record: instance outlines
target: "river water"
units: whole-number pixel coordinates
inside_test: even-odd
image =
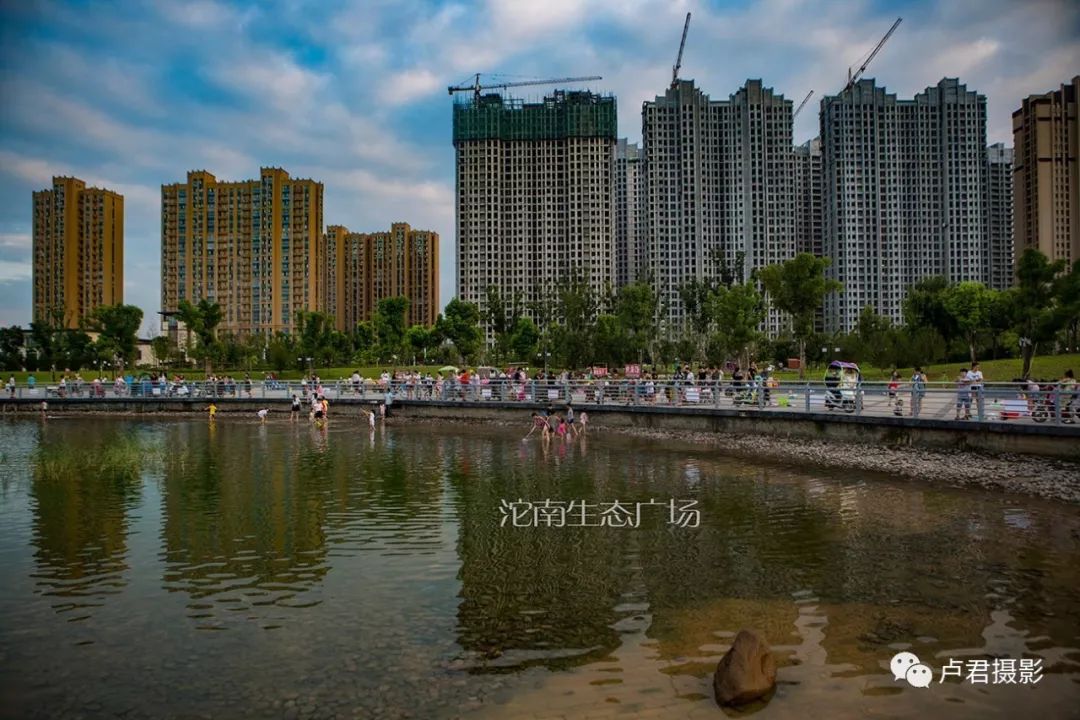
[[[772,645],[779,667],[776,693],[736,715],[765,718],[844,717],[1075,717],[1080,698],[1080,508],[1030,498],[729,458],[693,445],[592,432],[571,442],[521,441],[525,429],[459,425],[391,425],[372,433],[354,419],[334,418],[327,426],[225,417],[217,421],[60,418],[0,422],[0,717],[443,718],[726,717],[712,699],[711,672],[738,629],[757,628]],[[968,671],[1001,659],[1031,660],[1037,684],[939,676],[952,660]],[[928,689],[893,679],[888,660],[901,649],[915,653],[935,674]]]

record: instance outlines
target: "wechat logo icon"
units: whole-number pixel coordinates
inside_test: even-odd
[[[919,659],[915,654],[908,652],[900,652],[893,656],[890,662],[890,668],[894,676],[894,681],[905,680],[913,687],[926,688],[930,686],[933,676],[932,670],[926,665],[921,663]]]

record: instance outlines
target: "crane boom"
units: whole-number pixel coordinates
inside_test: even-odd
[[[794,120],[808,102],[814,93],[814,90],[810,90],[804,98],[794,112],[792,116],[792,120]]]
[[[487,90],[536,85],[559,84],[574,82],[585,82],[603,79],[601,76],[568,77],[538,80],[501,83],[484,85],[480,85],[480,74],[476,74],[472,84],[447,87],[449,95],[459,92],[472,91],[475,98],[479,99],[481,91]]]
[[[678,73],[681,68],[681,63],[684,50],[691,17],[691,13],[687,12],[676,61],[675,65],[673,66],[672,83],[671,82],[673,88],[677,81]]]
[[[850,67],[848,71],[848,81],[844,89],[845,91],[851,88],[861,77],[863,73],[897,28],[903,19],[898,17],[888,31],[872,50],[867,58],[853,74]]]

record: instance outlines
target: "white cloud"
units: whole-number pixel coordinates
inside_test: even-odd
[[[20,282],[31,279],[32,275],[32,264],[28,262],[20,262],[16,261],[0,260],[0,283]]]
[[[0,74],[0,196],[27,198],[0,213],[0,249],[25,241],[30,190],[47,187],[53,175],[73,174],[125,194],[129,296],[150,314],[156,309],[160,184],[184,179],[187,169],[205,168],[226,181],[255,177],[260,166],[278,165],[326,183],[325,220],[358,229],[381,229],[398,219],[441,233],[443,299],[453,294],[454,197],[449,102],[443,89],[478,72],[537,77],[603,75],[605,80],[580,86],[617,95],[621,135],[639,139],[641,102],[665,91],[686,11],[694,12],[681,73],[715,98],[725,98],[752,77],[797,103],[812,88],[816,95],[796,122],[797,142],[816,135],[818,101],[842,88],[847,68],[872,48],[896,16],[871,0],[838,3],[768,0],[729,7],[699,0],[451,0],[434,8],[427,0],[347,0],[331,5],[285,0],[241,11],[222,0],[149,0],[124,13],[42,0],[30,17],[49,17],[52,41],[37,40],[15,27]],[[904,98],[948,76],[988,96],[988,141],[1011,139],[1010,115],[1024,95],[1054,89],[1080,68],[1080,5],[1063,0],[1018,3],[1001,0],[944,0],[909,5],[901,26],[866,74]],[[7,280],[0,308],[29,306],[21,294],[25,281]],[[533,98],[549,89],[538,85],[519,94]]]
[[[24,251],[28,253],[31,249],[32,243],[32,239],[30,233],[0,233],[0,251]]]

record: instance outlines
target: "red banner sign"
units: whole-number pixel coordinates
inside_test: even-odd
[[[636,364],[629,364],[625,366],[624,374],[626,378],[641,378],[641,369],[640,365]]]

